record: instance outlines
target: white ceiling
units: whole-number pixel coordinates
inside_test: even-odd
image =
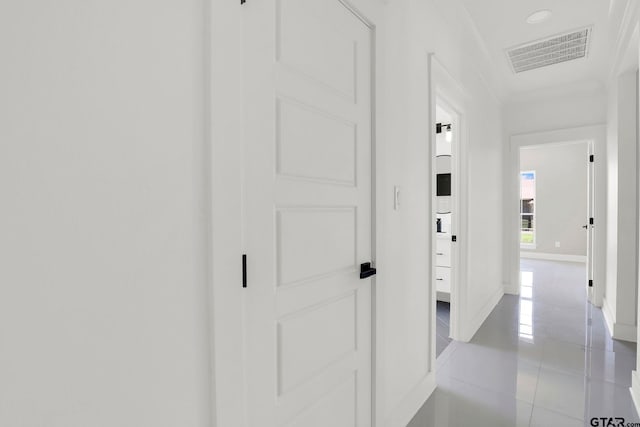
[[[499,89],[512,99],[541,90],[549,91],[555,88],[562,90],[568,87],[576,88],[580,86],[591,87],[603,85],[609,70],[610,51],[620,16],[615,12],[614,4],[621,0],[461,0],[475,24],[480,37],[486,46],[489,54],[504,87]],[[513,46],[582,28],[592,26],[591,41],[587,58],[575,60],[538,69],[515,74],[510,67],[505,50]],[[541,9],[550,9],[553,13],[549,20],[538,24],[528,24],[525,19],[532,13]]]

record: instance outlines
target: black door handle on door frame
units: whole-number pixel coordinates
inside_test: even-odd
[[[368,263],[362,263],[360,267],[361,267],[360,274],[360,279],[364,279],[369,277],[375,275],[377,271],[376,268],[371,267],[371,262],[366,262]]]

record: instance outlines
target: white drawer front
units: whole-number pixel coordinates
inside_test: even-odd
[[[451,269],[446,267],[436,267],[436,287],[438,292],[445,292],[450,293],[450,289]]]
[[[437,239],[436,244],[436,266],[440,266],[451,267],[451,242],[447,240],[441,239]]]

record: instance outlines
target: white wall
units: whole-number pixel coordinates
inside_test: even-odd
[[[616,312],[616,324],[629,326],[629,336],[620,336],[620,338],[632,341],[636,340],[635,328],[636,324],[637,284],[638,284],[637,267],[638,252],[637,245],[638,232],[637,215],[637,175],[638,171],[637,156],[638,139],[637,134],[638,113],[637,106],[638,84],[637,67],[621,76],[618,91],[619,100],[618,117],[619,122],[618,139],[618,264],[618,296]]]
[[[609,86],[607,98],[607,227],[608,233],[607,237],[606,274],[605,303],[611,309],[615,310],[617,295],[617,278],[618,224],[618,147],[617,141],[618,135],[617,117],[618,103],[617,98],[618,86],[617,82]],[[612,318],[609,323],[610,328],[612,328]]]
[[[637,98],[637,78],[636,69],[631,69],[614,78],[609,87],[608,104],[607,160],[608,172],[608,205],[607,277],[603,309],[606,321],[612,335],[616,338],[632,341],[636,341],[637,271],[637,189]]]
[[[470,340],[503,294],[501,275],[503,230],[503,197],[501,190],[503,180],[502,159],[502,137],[495,129],[503,127],[499,103],[479,80],[470,79],[468,83],[469,98],[466,107],[467,114],[468,138],[467,152],[463,154],[462,168],[467,170],[466,189],[461,192],[467,195],[467,209],[461,213],[467,215],[460,239],[468,239],[466,278],[469,290],[460,308],[467,313],[467,322],[463,325],[462,340]]]
[[[431,309],[429,302],[428,280],[430,268],[428,249],[429,230],[427,221],[429,208],[426,186],[429,181],[428,128],[419,129],[420,111],[426,121],[429,116],[428,103],[429,98],[426,53],[421,57],[414,57],[407,27],[409,19],[407,1],[390,2],[385,9],[386,34],[384,40],[379,39],[386,55],[379,64],[384,70],[384,93],[378,100],[385,133],[379,136],[377,149],[378,207],[376,256],[380,274],[376,282],[376,299],[382,301],[376,314],[383,341],[377,348],[377,357],[382,366],[378,380],[380,396],[377,405],[379,423],[384,426],[402,426],[431,391],[428,386],[416,394],[412,389],[425,383],[430,376],[435,386],[430,357],[430,329]],[[397,184],[401,189],[402,205],[398,211],[393,211],[393,188]]]
[[[78,427],[83,426],[210,426],[209,357],[207,306],[205,175],[204,1],[139,0],[115,1],[78,0],[40,1],[7,0],[0,2],[0,94],[0,288],[0,426]]]
[[[623,71],[631,72],[638,69],[640,65],[640,44],[639,40],[640,26],[640,11],[638,7],[638,2],[624,1],[627,7],[625,19],[619,30],[618,42],[616,48],[616,65],[613,70],[616,73]],[[629,258],[636,268],[636,277],[634,281],[626,283],[627,291],[634,291],[636,296],[634,300],[636,305],[635,314],[636,333],[635,338],[638,343],[640,339],[640,330],[637,326],[638,310],[640,306],[638,302],[638,283],[637,270],[639,263],[639,255],[636,251],[634,258]],[[636,410],[640,412],[640,378],[637,368],[632,373],[632,384],[631,391]],[[637,141],[638,135],[636,135],[636,144],[634,144],[636,152],[635,182],[636,188],[635,197],[637,201],[640,196],[639,192],[640,186],[638,171],[638,149]],[[609,85],[610,95],[610,109],[615,103],[615,93],[618,87],[613,78]],[[640,228],[639,219],[636,203],[634,217],[635,235],[636,243],[640,237]],[[636,101],[635,116],[636,127],[640,119],[640,111],[638,111]],[[611,128],[615,126],[616,117],[612,115],[608,124]],[[636,367],[640,366],[640,353],[637,354]],[[636,77],[636,86],[640,84]],[[624,179],[629,179],[628,174]]]
[[[588,149],[587,142],[573,144],[530,147],[520,149],[520,171],[536,171],[535,192],[535,249],[522,248],[522,252],[571,255],[587,257],[587,231],[581,227],[588,223],[587,197],[588,181]],[[560,243],[559,247],[554,246],[556,242]]]
[[[606,93],[603,87],[596,85],[586,85],[582,88],[575,88],[571,91],[565,92],[558,88],[556,92],[550,91],[547,96],[527,94],[505,103],[503,110],[505,129],[508,135],[520,134],[578,127],[605,123],[607,115]]]
[[[427,90],[424,86],[426,53],[432,52],[460,87],[465,96],[461,106],[469,136],[463,166],[467,171],[467,182],[462,184],[470,196],[468,221],[460,231],[460,240],[465,239],[468,247],[468,293],[460,305],[469,317],[463,333],[468,340],[473,335],[502,293],[501,280],[502,234],[501,230],[502,212],[502,138],[494,129],[501,129],[500,105],[477,72],[486,61],[477,42],[467,31],[469,27],[465,14],[458,9],[455,2],[406,0],[390,2],[386,9],[389,18],[387,22],[386,97],[381,98],[382,108],[387,112],[383,151],[385,178],[380,184],[379,202],[384,212],[379,258],[382,275],[379,289],[387,303],[382,317],[384,322],[384,405],[386,414],[393,414],[396,408],[402,407],[426,369],[422,356],[424,350],[416,348],[416,338],[423,334],[423,324],[414,307],[421,302],[425,281],[423,265],[431,259],[424,222],[430,207],[424,199],[428,194],[430,172],[427,167],[428,119]],[[397,212],[391,211],[393,185],[400,185],[408,203]],[[494,205],[495,210],[485,208]]]

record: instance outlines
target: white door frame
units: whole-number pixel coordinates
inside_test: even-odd
[[[371,256],[371,261],[373,265],[379,268],[380,255],[379,246],[379,230],[377,218],[380,218],[381,207],[377,201],[380,189],[377,183],[380,179],[378,168],[381,158],[377,155],[379,150],[377,138],[379,125],[378,114],[379,99],[377,95],[379,82],[377,77],[376,54],[378,47],[376,35],[378,27],[370,15],[356,7],[351,0],[337,0],[356,16],[369,28],[371,45],[371,137]],[[381,347],[383,342],[382,335],[381,317],[379,315],[382,309],[382,295],[378,290],[381,285],[380,275],[375,275],[371,281],[371,400],[371,415],[372,427],[383,424],[384,415],[383,411],[384,403],[381,398],[381,379],[384,378],[383,366],[378,355],[382,354]]]
[[[211,348],[211,409],[212,427],[237,425],[245,427],[244,413],[243,346],[243,297],[241,269],[242,182],[243,170],[242,153],[244,141],[241,123],[243,115],[242,94],[242,9],[238,2],[207,0],[207,28],[208,36],[204,43],[208,53],[208,66],[206,70],[206,100],[208,157],[202,161],[207,162],[206,186],[209,191],[205,213],[210,219],[210,227],[206,250],[209,257],[208,267],[209,289],[209,324]]]
[[[598,307],[602,306],[605,287],[606,219],[606,125],[589,126],[515,135],[510,137],[509,156],[509,168],[505,182],[507,191],[505,205],[507,210],[505,260],[510,266],[509,282],[505,286],[505,293],[518,295],[520,283],[520,256],[519,221],[520,215],[519,196],[520,148],[562,143],[583,142],[591,142],[595,160],[593,174],[594,178],[593,199],[594,214],[593,245],[593,276],[594,284],[589,299],[592,304]],[[589,161],[585,156],[585,163]]]
[[[431,171],[435,171],[435,152],[436,124],[435,111],[436,105],[440,105],[451,114],[456,130],[452,147],[452,191],[456,195],[452,199],[452,212],[456,213],[453,217],[451,234],[457,236],[457,242],[452,244],[452,261],[451,300],[450,338],[460,341],[469,341],[470,337],[465,331],[465,325],[469,324],[467,305],[468,283],[467,277],[468,241],[468,214],[467,193],[468,189],[467,160],[468,126],[464,107],[467,96],[465,90],[438,59],[435,54],[429,54],[429,62],[431,81],[430,104],[432,115],[430,119],[431,137],[429,152]],[[431,191],[431,215],[429,221],[431,255],[431,280],[433,304],[432,311],[432,363],[435,363],[436,290],[435,286],[436,244],[435,240],[436,232],[435,217],[436,197],[435,180],[432,180]]]

